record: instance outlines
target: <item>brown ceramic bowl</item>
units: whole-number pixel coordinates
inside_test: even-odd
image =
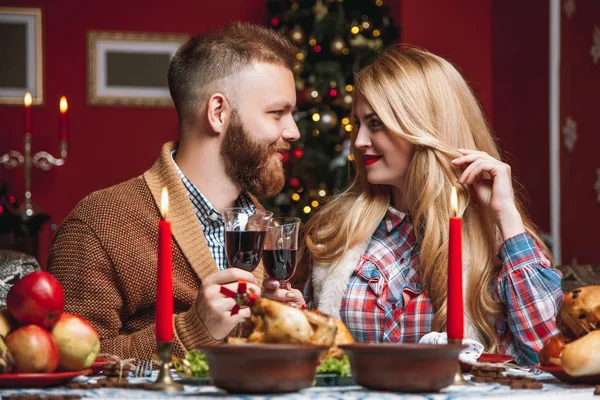
[[[440,345],[386,343],[379,343],[375,344],[353,344],[340,346],[349,357],[354,378],[358,384],[367,388],[377,390],[405,392],[431,392],[436,391],[451,384],[458,368],[458,355],[467,346],[460,344]]]
[[[304,388],[310,387],[314,379],[319,357],[322,352],[327,350],[328,346],[273,344],[220,344],[198,347],[200,351],[206,355],[209,365],[210,374],[214,385],[230,393],[261,394],[294,392]]]

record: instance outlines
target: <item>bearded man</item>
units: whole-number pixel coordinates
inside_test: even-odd
[[[156,350],[154,319],[155,313],[159,210],[162,187],[167,187],[169,195],[169,217],[173,229],[174,353],[179,356],[200,345],[223,340],[236,325],[249,317],[248,307],[231,316],[235,301],[220,293],[221,285],[236,291],[238,280],[246,280],[259,295],[264,282],[263,296],[302,305],[303,301],[300,291],[277,287],[275,281],[263,280],[264,272],[261,266],[252,273],[228,266],[224,248],[225,232],[222,210],[229,207],[261,208],[255,197],[273,196],[281,190],[285,180],[281,156],[300,135],[292,115],[297,100],[292,69],[296,56],[290,43],[274,31],[253,24],[237,23],[192,38],[182,46],[171,61],[168,77],[170,92],[179,117],[180,139],[178,143],[166,142],[156,163],[142,175],[112,187],[95,192],[82,200],[62,224],[54,239],[48,262],[48,269],[63,285],[67,311],[84,317],[95,327],[101,337],[101,351],[125,358],[149,359]]]

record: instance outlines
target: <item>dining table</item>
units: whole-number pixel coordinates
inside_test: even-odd
[[[209,379],[180,379],[173,370],[174,379],[183,383],[183,391],[172,393],[142,389],[143,386],[156,381],[158,371],[154,371],[150,377],[129,377],[128,382],[132,388],[113,388],[107,387],[85,388],[102,380],[104,377],[97,375],[82,375],[76,377],[67,385],[43,388],[7,388],[0,390],[1,399],[15,399],[30,400],[39,398],[60,400],[61,399],[147,399],[161,398],[176,399],[189,399],[195,397],[206,399],[359,399],[382,399],[409,400],[430,399],[434,400],[475,399],[490,399],[505,398],[513,400],[520,399],[600,399],[595,393],[596,389],[595,385],[568,384],[560,382],[553,375],[535,369],[529,376],[542,383],[542,389],[512,389],[508,386],[497,383],[486,383],[472,382],[470,373],[464,375],[467,385],[452,385],[433,393],[409,393],[378,391],[365,388],[356,384],[352,379],[332,379],[328,385],[326,380],[316,378],[313,386],[294,393],[278,394],[230,394],[212,385]]]

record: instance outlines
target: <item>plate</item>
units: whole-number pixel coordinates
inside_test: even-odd
[[[496,363],[503,363],[513,361],[514,357],[507,355],[501,354],[497,354],[483,353],[477,360],[477,362]],[[472,365],[466,363],[460,362],[462,373],[468,373],[472,369]]]
[[[572,384],[584,384],[595,385],[600,384],[600,374],[593,375],[579,376],[572,376],[567,373],[562,367],[556,366],[545,366],[537,365],[535,368],[542,370],[551,374],[556,378],[562,382]]]
[[[6,373],[0,374],[0,388],[39,388],[60,385],[68,382],[78,376],[88,374],[92,372],[92,369],[85,369],[87,370],[49,373]]]
[[[102,372],[103,367],[106,362],[106,359],[104,358],[97,358],[90,367],[90,368],[94,374],[98,374],[101,370]]]

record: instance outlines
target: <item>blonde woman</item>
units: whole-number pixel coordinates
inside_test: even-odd
[[[410,48],[392,48],[381,54],[374,63],[358,73],[355,79],[356,95],[353,111],[355,128],[351,136],[357,174],[350,188],[333,199],[306,223],[306,256],[312,263],[310,295],[313,307],[343,319],[358,342],[417,342],[430,331],[445,331],[446,313],[448,236],[451,211],[450,196],[452,185],[457,187],[459,199],[459,216],[463,218],[463,270],[465,313],[465,337],[481,341],[487,351],[512,355],[520,364],[535,364],[544,341],[557,332],[555,316],[562,300],[561,275],[553,266],[550,255],[514,193],[509,165],[501,161],[498,149],[477,101],[460,73],[447,61],[426,51]]]

